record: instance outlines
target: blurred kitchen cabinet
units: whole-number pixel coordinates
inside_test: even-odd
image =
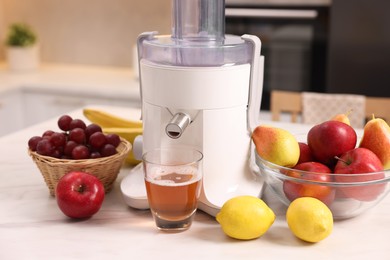
[[[23,116],[23,112],[21,102],[22,102],[21,97],[20,91],[12,89],[12,90],[5,91],[0,93],[0,136],[10,133],[14,132],[24,127]]]
[[[25,117],[25,126],[27,126],[55,117],[62,115],[70,111],[89,105],[110,105],[130,107],[140,107],[140,103],[137,98],[133,100],[125,98],[120,99],[112,97],[96,96],[92,97],[78,93],[73,93],[69,92],[65,93],[54,92],[47,93],[47,91],[29,89],[25,89],[23,93],[23,110]]]
[[[390,1],[386,0],[332,0],[329,47],[327,92],[334,93],[352,93],[370,96],[375,96],[390,97],[390,78],[389,74],[390,60],[390,18],[389,14],[390,6]]]

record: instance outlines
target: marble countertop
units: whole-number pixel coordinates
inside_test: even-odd
[[[187,231],[180,233],[166,233],[158,231],[148,210],[138,210],[128,207],[123,200],[119,186],[121,179],[129,172],[130,168],[123,168],[111,192],[107,195],[100,211],[90,219],[78,221],[71,220],[64,216],[57,207],[55,198],[51,197],[40,173],[27,153],[27,141],[32,136],[55,127],[57,118],[49,120],[4,137],[0,138],[0,177],[0,259],[95,259],[171,259],[300,259],[389,259],[388,239],[390,232],[389,216],[390,212],[390,197],[385,198],[380,204],[365,214],[351,219],[335,222],[333,233],[327,239],[315,244],[306,243],[295,238],[289,230],[284,216],[286,208],[275,201],[266,191],[264,199],[277,214],[276,221],[264,236],[250,241],[238,241],[227,237],[214,218],[202,212],[197,213],[192,227]],[[273,124],[294,129],[303,129],[307,126],[272,122]],[[74,117],[83,118],[81,110],[69,112]]]

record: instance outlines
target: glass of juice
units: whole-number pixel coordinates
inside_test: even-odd
[[[200,195],[202,178],[202,163],[203,155],[200,151],[190,148],[174,147],[150,150],[143,154],[143,160],[144,176],[149,206],[158,229],[166,231],[179,231],[186,230],[190,227],[197,208],[198,200]]]

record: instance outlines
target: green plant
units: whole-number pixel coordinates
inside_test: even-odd
[[[15,23],[10,25],[7,39],[6,40],[6,44],[9,46],[25,47],[29,46],[34,45],[37,39],[36,35],[35,34],[31,28],[26,24],[20,23]]]

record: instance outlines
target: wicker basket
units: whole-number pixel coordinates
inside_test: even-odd
[[[104,186],[106,194],[112,189],[113,184],[117,177],[123,164],[125,159],[132,148],[131,143],[122,138],[121,137],[121,142],[117,148],[118,153],[114,155],[95,159],[75,160],[71,160],[59,159],[47,156],[43,156],[29,150],[27,151],[39,169],[49,189],[50,195],[55,196],[55,189],[60,178],[67,173],[74,171],[81,171],[90,173],[99,178]]]

